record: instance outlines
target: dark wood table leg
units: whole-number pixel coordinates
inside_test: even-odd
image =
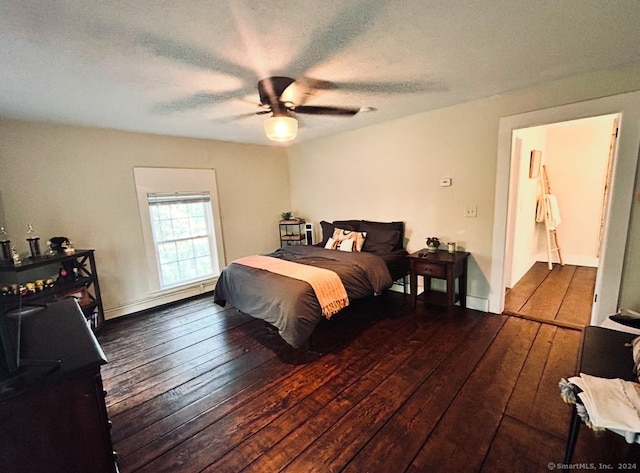
[[[417,276],[416,272],[412,269],[410,273],[410,290],[413,303],[413,307],[417,306],[416,305],[417,297],[417,291],[418,287],[417,280]]]
[[[446,287],[447,304],[447,308],[449,315],[453,315],[455,302],[455,277],[453,267],[448,267],[446,275],[446,281],[447,289]]]
[[[430,291],[431,291],[431,277],[424,275],[423,276],[423,292],[425,301],[427,301],[428,296]]]

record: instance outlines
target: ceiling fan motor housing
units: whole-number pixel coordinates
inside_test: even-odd
[[[280,99],[284,91],[296,80],[286,77],[276,76],[263,79],[258,82],[258,89],[260,101],[262,105],[269,105],[274,112],[279,111],[286,112],[286,108]]]
[[[281,117],[293,119],[297,113],[316,115],[347,116],[352,116],[360,111],[360,107],[341,107],[329,106],[307,105],[292,102],[293,97],[283,99],[283,95],[291,86],[296,80],[292,78],[281,76],[274,76],[262,79],[258,83],[258,90],[261,106],[268,110],[256,113],[259,114],[272,112],[272,118]],[[326,88],[329,83],[327,82],[322,83],[318,82]]]

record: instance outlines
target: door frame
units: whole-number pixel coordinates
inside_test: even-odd
[[[509,190],[511,186],[512,135],[514,130],[523,128],[610,114],[619,114],[619,127],[617,149],[612,163],[610,197],[607,207],[607,216],[603,239],[603,248],[596,278],[591,320],[592,325],[599,325],[610,315],[617,312],[627,238],[640,144],[640,92],[633,92],[500,118],[499,124],[494,218],[489,305],[489,312],[502,313],[504,309],[505,291],[505,268]]]

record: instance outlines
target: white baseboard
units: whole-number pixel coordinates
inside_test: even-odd
[[[563,260],[565,264],[588,267],[593,267],[597,268],[600,260],[596,257],[583,256],[579,255],[573,255],[569,254],[567,255],[563,255]]]
[[[562,253],[564,265],[568,265],[590,267],[598,267],[599,263],[599,258],[590,256],[567,254]],[[540,262],[547,263],[546,254],[536,260]],[[554,266],[559,264],[557,257],[553,257],[552,262]],[[525,275],[523,274],[521,277]]]
[[[482,298],[474,296],[467,295],[466,300],[466,304],[467,308],[487,313],[489,312],[489,302],[487,298]]]
[[[104,309],[105,320],[109,320],[167,304],[179,301],[184,299],[202,294],[206,292],[212,292],[218,279],[203,282],[187,287],[155,294],[143,299],[129,302],[120,306],[114,308]]]
[[[483,312],[489,312],[489,302],[487,298],[482,298],[474,296],[467,295],[466,300],[466,307],[470,309],[477,310]],[[391,291],[403,293],[404,291],[404,286],[401,284],[394,284],[390,289]],[[422,293],[424,289],[422,284],[420,281],[418,284],[418,294]],[[410,289],[411,288],[407,287],[407,294],[410,294]]]

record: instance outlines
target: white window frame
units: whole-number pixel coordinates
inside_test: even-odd
[[[150,288],[151,292],[164,292],[181,288],[187,288],[200,285],[204,282],[216,280],[225,264],[224,253],[215,169],[158,168],[134,167],[134,178],[141,222],[142,232],[147,261]],[[213,276],[163,288],[161,284],[159,268],[149,209],[148,194],[165,194],[177,193],[185,193],[207,192],[211,200],[211,220],[212,232],[211,237],[212,264]]]
[[[165,289],[187,285],[192,283],[210,279],[214,276],[213,262],[217,258],[214,253],[215,243],[210,194],[206,192],[174,192],[172,193],[147,193],[147,202],[150,213],[155,252],[158,263],[157,267],[161,288]],[[164,270],[161,247],[173,248],[176,260],[167,263],[178,267],[178,281],[167,280],[168,273]],[[181,258],[178,248],[186,244],[194,250],[194,241],[206,242],[206,253],[197,257],[194,253],[187,258]],[[197,205],[202,215],[194,218],[189,211],[184,217],[177,218],[172,210],[178,206],[192,206]],[[194,265],[193,269],[198,273],[188,277],[181,271],[181,266],[190,261]],[[175,234],[175,224],[179,224],[179,228],[189,232],[179,236]],[[205,262],[207,266],[206,271],[202,271],[195,259]],[[191,227],[199,221],[205,224],[197,230]],[[165,230],[171,230],[170,234],[165,234]],[[169,209],[169,214],[165,211]],[[180,225],[178,221],[183,221]]]

